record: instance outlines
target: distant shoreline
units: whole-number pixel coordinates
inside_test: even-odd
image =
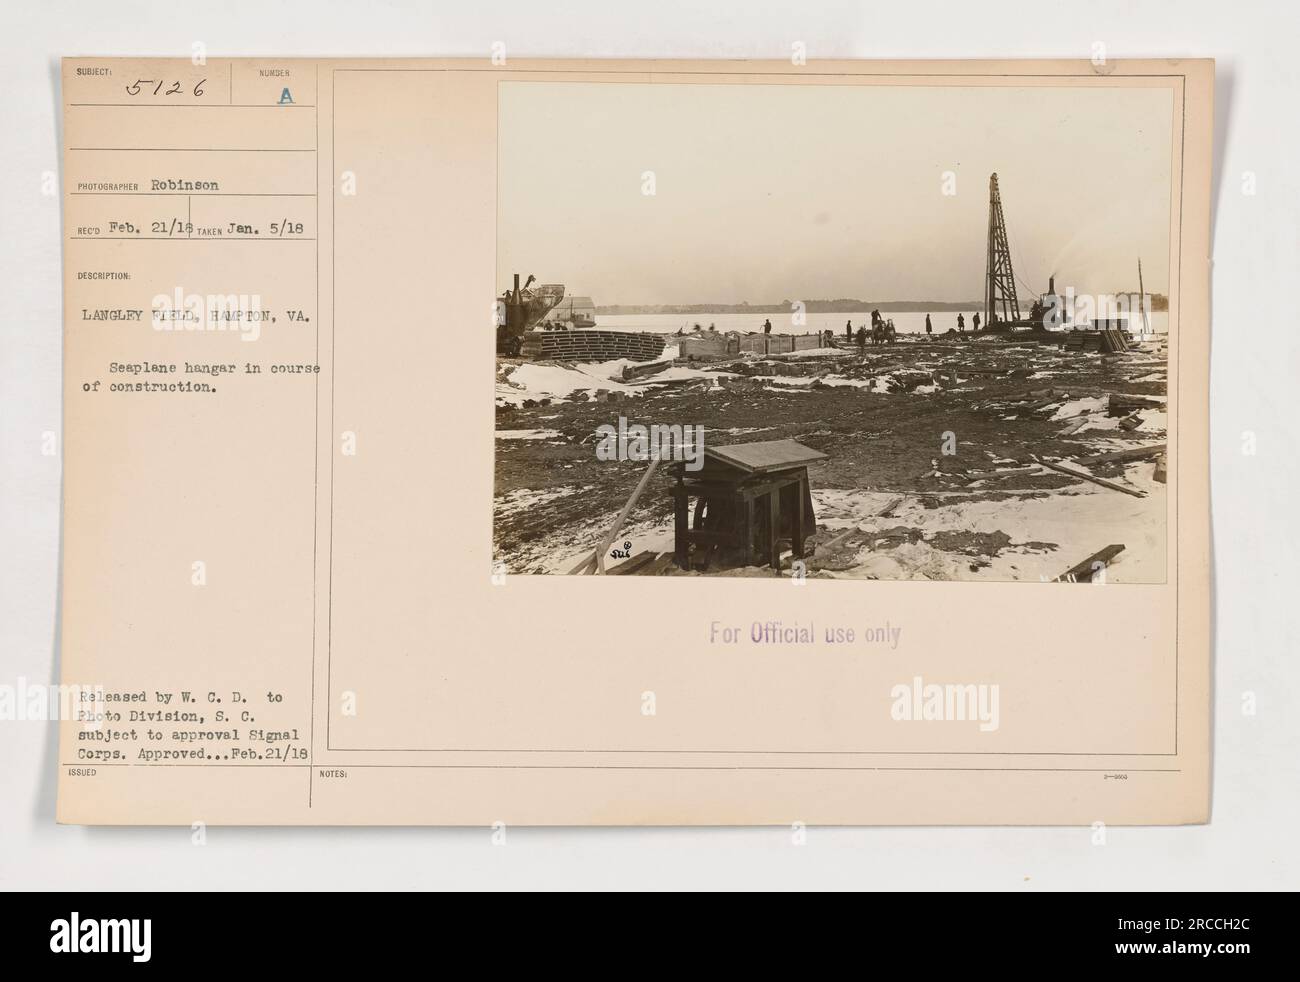
[[[804,312],[811,314],[841,313],[850,314],[864,314],[876,309],[883,313],[896,312],[924,313],[937,312],[983,312],[984,300],[954,301],[866,301],[846,298],[834,300],[813,300],[804,302]],[[594,309],[595,315],[664,315],[687,316],[718,314],[788,314],[792,311],[791,301],[773,304],[628,304],[597,305]],[[1151,294],[1151,311],[1168,311],[1168,298],[1161,294]]]
[[[789,314],[792,308],[790,302],[772,304],[669,304],[599,305],[594,308],[597,315],[651,315],[655,314],[678,315],[737,314]],[[983,309],[983,300],[959,302],[921,301],[866,301],[846,299],[829,301],[805,301],[806,313],[868,313],[873,310],[884,312],[951,312],[978,311]]]

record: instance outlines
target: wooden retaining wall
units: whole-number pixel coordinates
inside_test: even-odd
[[[801,335],[779,334],[755,334],[746,336],[740,340],[740,351],[753,352],[763,354],[778,354],[821,347],[824,343],[824,335],[811,333]]]

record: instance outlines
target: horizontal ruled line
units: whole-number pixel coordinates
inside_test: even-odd
[[[791,765],[726,765],[706,766],[573,764],[569,765],[447,764],[341,764],[319,763],[259,763],[237,764],[186,762],[109,762],[96,761],[59,765],[65,767],[260,767],[283,769],[308,767],[356,769],[541,770],[651,770],[674,771],[848,771],[1011,772],[1087,773],[1111,772],[1113,768],[976,767],[930,767]],[[1123,768],[1127,773],[1182,773],[1182,768]]]
[[[647,754],[786,756],[944,756],[1061,757],[1178,757],[1177,752],[1112,752],[1000,751],[958,751],[936,750],[929,751],[889,750],[864,751],[860,750],[744,750],[650,748],[632,749],[529,748],[377,747],[348,747],[326,746],[326,751],[333,753],[416,753],[467,754],[478,753],[505,754],[573,754],[577,755],[608,754],[632,755]]]
[[[199,148],[177,147],[168,148],[162,147],[68,147],[68,151],[97,152],[124,152],[129,151],[152,152],[239,152],[243,153],[258,152],[268,152],[287,153],[292,152],[313,153],[317,152],[315,148]]]
[[[281,197],[307,197],[314,198],[318,195],[314,192],[191,192],[162,192],[124,191],[120,192],[108,191],[70,191],[69,194],[79,195],[155,196],[200,197],[229,196],[234,197],[258,197],[262,196]]]
[[[281,105],[277,103],[262,104],[202,103],[187,104],[183,103],[151,103],[128,102],[124,103],[69,103],[69,107],[88,108],[116,107],[161,108],[176,108],[180,109],[203,108],[252,108],[281,110],[302,108],[317,109],[314,105],[291,103]]]
[[[288,237],[273,237],[269,236],[249,237],[215,236],[68,236],[72,240],[115,241],[166,241],[177,242],[184,241],[207,242],[238,242],[261,241],[286,242],[312,242],[317,240],[313,237],[307,238],[298,236]]]

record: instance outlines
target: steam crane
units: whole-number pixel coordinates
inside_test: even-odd
[[[513,278],[513,288],[505,290],[496,302],[497,321],[496,334],[497,354],[516,358],[520,355],[525,335],[539,323],[549,311],[561,302],[566,288],[561,284],[542,284],[532,287],[535,277],[529,274],[526,282],[520,287],[520,276],[516,273]]]
[[[999,188],[997,174],[993,173],[990,178],[990,188],[985,301],[987,329],[992,329],[999,324],[1003,330],[1021,321],[1011,257]]]

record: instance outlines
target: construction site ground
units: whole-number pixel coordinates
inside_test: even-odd
[[[609,462],[596,459],[597,427],[619,423],[703,425],[705,446],[791,438],[828,455],[809,469],[817,526],[805,568],[811,578],[1052,580],[1108,545],[1124,545],[1104,574],[1115,582],[1164,582],[1166,563],[1166,462],[1156,455],[1166,441],[1166,349],[1159,339],[1118,355],[1066,352],[1055,345],[966,338],[811,351],[788,356],[728,358],[713,362],[631,367],[642,374],[623,382],[624,362],[595,366],[499,362],[494,515],[494,555],[509,573],[564,573],[589,555],[617,517],[648,465],[642,461]],[[770,568],[679,570],[671,562],[673,523],[669,468],[661,467],[629,516],[606,563],[613,573],[626,556],[641,557],[638,572],[671,575],[779,575]],[[1045,460],[1129,489],[1129,493],[1041,466]],[[1088,462],[1098,455],[1146,448],[1146,459]]]

